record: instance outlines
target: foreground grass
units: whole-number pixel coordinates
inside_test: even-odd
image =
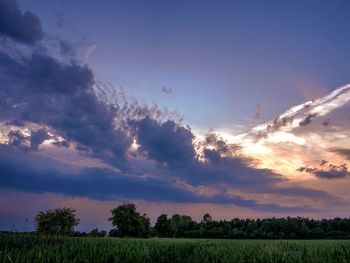
[[[151,239],[147,240],[135,239],[89,238],[74,238],[19,235],[0,234],[0,262],[39,262],[52,263],[65,262],[96,262],[100,263],[111,262],[126,262],[135,263],[142,262],[179,263],[196,262],[200,263],[213,262],[350,262],[350,241],[344,240],[296,240],[290,241],[268,240],[210,240],[188,239]]]

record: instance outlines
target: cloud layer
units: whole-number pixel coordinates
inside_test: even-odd
[[[43,38],[43,32],[40,20],[37,15],[30,12],[26,12],[22,13],[18,5],[17,1],[13,0],[0,0],[0,34],[11,38],[22,43],[27,44],[33,44]]]
[[[324,98],[295,106],[272,121],[255,127],[249,132],[234,137],[235,141],[230,142],[218,133],[208,132],[201,136],[189,126],[169,116],[167,110],[142,105],[136,101],[130,101],[113,87],[98,81],[94,72],[89,66],[73,60],[66,62],[65,55],[73,56],[69,44],[58,39],[56,45],[61,48],[58,56],[49,51],[39,52],[34,46],[43,36],[40,19],[30,12],[22,13],[16,1],[0,0],[0,33],[5,40],[14,41],[26,45],[15,45],[12,50],[0,49],[0,166],[1,174],[0,187],[34,193],[52,193],[75,197],[102,200],[136,199],[156,202],[230,204],[268,212],[322,211],[331,206],[340,206],[344,204],[343,198],[326,187],[318,187],[314,180],[347,179],[348,149],[340,147],[345,137],[339,140],[337,145],[322,146],[322,155],[316,155],[314,147],[320,144],[320,131],[328,136],[334,136],[328,129],[337,128],[337,134],[346,135],[348,126],[337,125],[337,119],[328,115],[348,102],[350,87],[343,87]],[[307,186],[292,178],[293,174],[310,175],[312,179]],[[323,125],[325,118],[331,118],[330,124]],[[166,94],[171,93],[171,89],[163,90]]]

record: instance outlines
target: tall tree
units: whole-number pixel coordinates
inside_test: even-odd
[[[171,219],[170,221],[170,225],[173,233],[175,237],[180,237],[184,236],[184,232],[187,231],[191,230],[192,226],[193,228],[194,223],[191,217],[186,215],[184,215],[174,214]]]
[[[141,215],[136,209],[136,205],[132,203],[125,203],[111,210],[112,216],[109,220],[112,221],[113,226],[115,226],[118,232],[118,236],[123,237],[145,237],[143,238],[149,237],[150,233],[150,221],[146,214]]]
[[[74,231],[74,227],[79,224],[80,219],[76,217],[74,209],[68,208],[63,207],[45,211],[40,211],[36,216],[34,220],[37,233],[41,234],[54,235],[71,235]]]
[[[156,223],[155,226],[156,233],[157,233],[159,237],[169,237],[173,236],[172,229],[171,230],[170,220],[169,220],[167,215],[165,214],[161,214],[158,218]]]
[[[207,214],[203,215],[203,223],[208,223],[212,221],[212,217],[209,213],[205,213]]]

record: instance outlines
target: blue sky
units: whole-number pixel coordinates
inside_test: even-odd
[[[348,216],[350,200],[350,148],[350,116],[349,111],[350,83],[350,21],[348,1],[150,1],[146,1],[0,0],[0,229],[9,230],[14,224],[20,231],[27,217],[31,228],[36,211],[61,206],[74,207],[82,219],[79,229],[86,231],[95,227],[107,229],[111,227],[107,219],[110,208],[125,201],[136,202],[140,211],[148,213],[153,223],[160,213],[185,213],[197,220],[209,210],[214,218],[290,216],[327,217]]]
[[[19,1],[24,9],[35,11],[41,18],[44,30],[53,35],[58,35],[76,43],[82,56],[87,45],[96,44],[96,49],[91,56],[89,63],[101,79],[112,81],[115,85],[124,87],[127,93],[149,102],[154,102],[178,111],[185,117],[185,121],[201,129],[220,128],[240,124],[250,125],[257,104],[261,105],[263,110],[262,119],[268,120],[289,107],[306,99],[303,90],[307,86],[329,90],[349,81],[349,58],[348,45],[350,38],[348,27],[350,20],[348,13],[349,5],[348,1],[171,1],[51,1],[35,1]],[[172,88],[175,99],[161,93],[161,86],[168,86]],[[57,27],[57,21],[61,21],[63,26]],[[314,97],[319,95],[316,91]]]

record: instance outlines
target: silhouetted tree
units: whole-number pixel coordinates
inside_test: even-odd
[[[171,229],[174,236],[175,237],[183,237],[187,236],[185,234],[186,231],[191,231],[193,226],[194,226],[194,223],[191,217],[186,215],[184,215],[174,214],[171,219],[170,222]]]
[[[100,235],[100,234],[97,228],[96,228],[91,231],[90,232],[89,234],[88,232],[88,236],[93,237],[99,237]]]
[[[136,205],[132,203],[125,203],[111,210],[112,216],[109,220],[112,221],[113,226],[115,226],[118,232],[118,236],[123,237],[141,237],[145,238],[150,236],[150,221],[146,214],[140,215],[140,213],[136,211]]]
[[[107,231],[104,230],[100,231],[99,232],[98,228],[96,228],[92,230],[88,235],[90,237],[102,237],[106,236],[107,232]]]
[[[161,214],[158,218],[156,224],[155,223],[155,228],[156,234],[160,237],[169,237],[173,236],[172,227],[171,229],[170,220],[169,221],[168,216],[165,214]]]
[[[240,239],[245,238],[258,239],[279,239],[283,238],[292,239],[308,239],[333,238],[337,239],[350,238],[350,218],[339,218],[318,220],[298,217],[256,219],[241,219],[235,218],[230,221],[203,220],[199,223],[195,222],[188,216],[184,215],[175,214],[169,219],[163,215],[158,218],[156,226],[158,228],[161,222],[170,221],[170,225],[172,236],[177,237],[200,238],[229,238]]]
[[[41,234],[52,235],[71,235],[74,231],[74,227],[79,224],[80,219],[76,217],[74,209],[63,207],[65,208],[59,208],[51,210],[44,211],[40,211],[36,216],[34,220],[37,233]]]
[[[118,230],[116,229],[111,229],[108,234],[109,237],[117,237],[118,235]]]
[[[208,223],[212,221],[212,218],[210,214],[208,213],[206,213],[203,217],[203,223]]]

